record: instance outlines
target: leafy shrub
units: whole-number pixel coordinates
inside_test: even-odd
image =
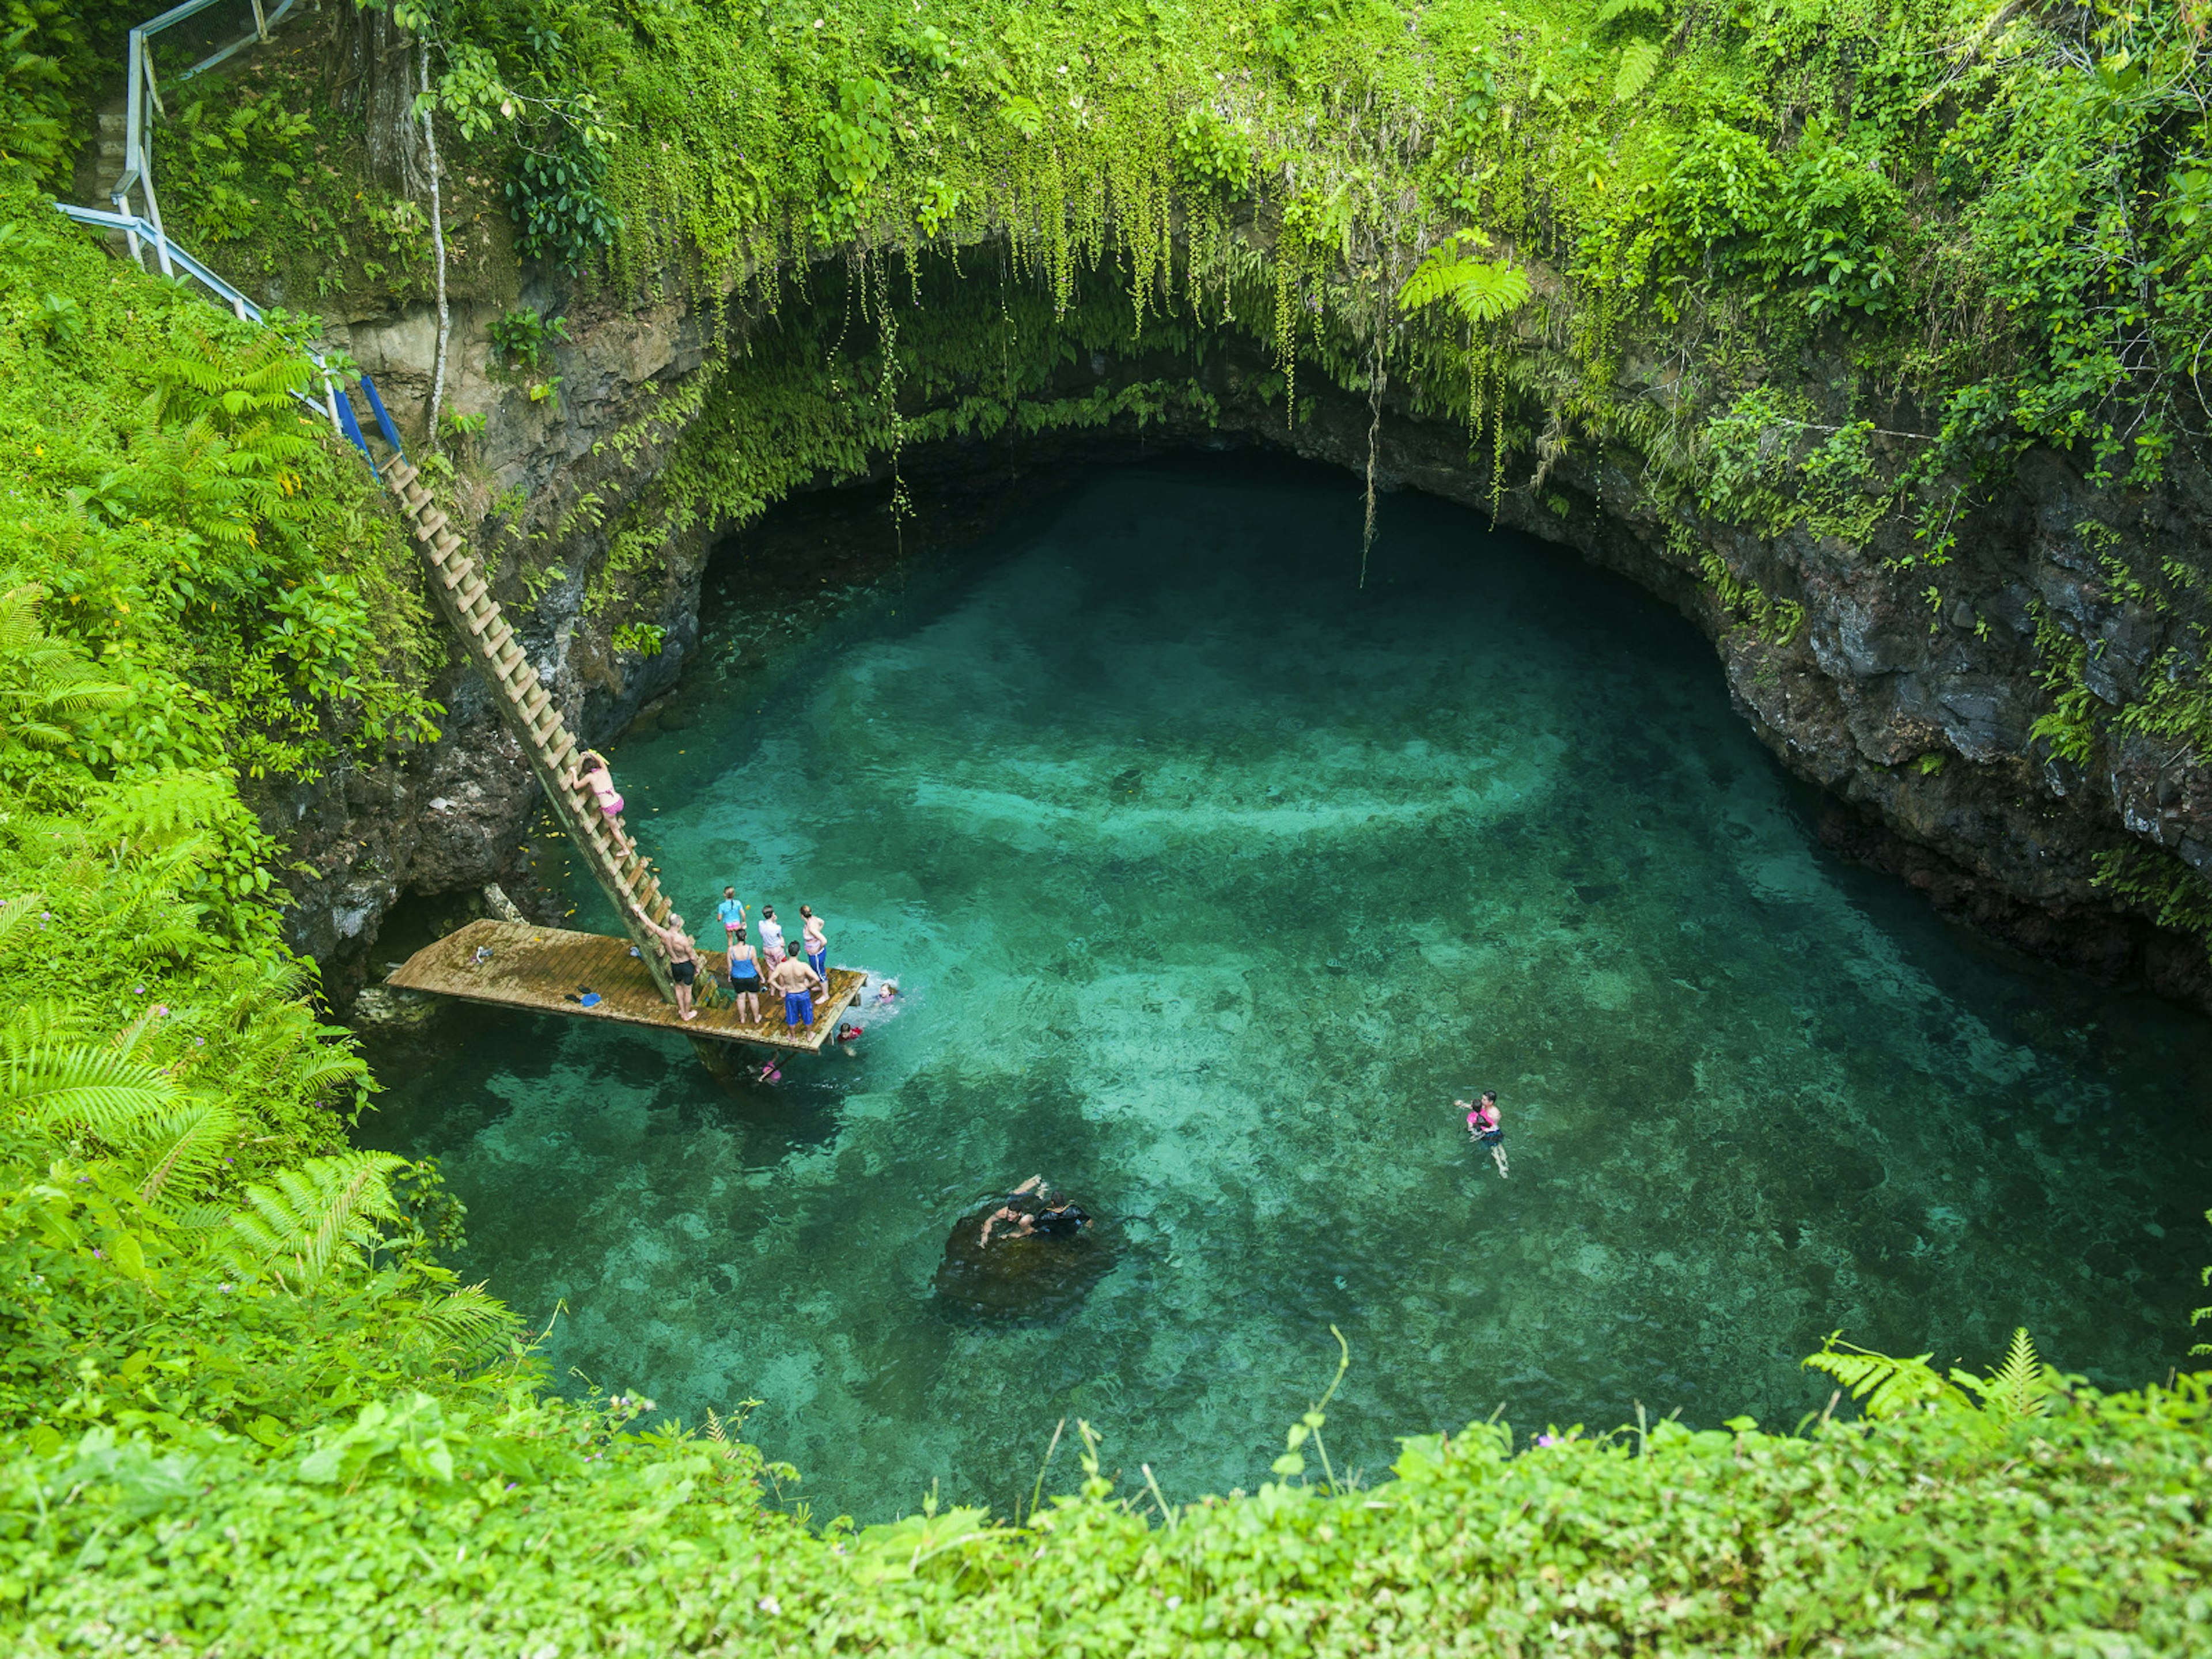
[[[556,342],[567,343],[570,338],[564,317],[546,318],[532,309],[511,309],[489,326],[489,334],[495,349],[512,360],[516,367],[533,371],[540,366],[543,356]]]
[[[1179,175],[1191,187],[1237,199],[1247,195],[1257,157],[1253,140],[1246,129],[1201,105],[1186,112],[1176,130],[1175,158]]]
[[[563,130],[550,150],[526,146],[520,149],[506,191],[517,233],[517,248],[526,259],[557,259],[571,272],[579,272],[612,242],[621,225],[604,192],[609,160],[603,143],[588,130]]]

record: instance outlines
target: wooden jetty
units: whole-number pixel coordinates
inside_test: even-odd
[[[417,951],[385,981],[390,986],[501,1006],[644,1026],[690,1037],[754,1045],[775,1050],[819,1053],[864,986],[864,973],[833,966],[828,971],[830,993],[816,999],[813,1024],[798,1030],[785,1025],[782,995],[764,990],[760,996],[763,1020],[741,1023],[732,1008],[702,1009],[694,1021],[684,1022],[663,998],[649,966],[625,939],[527,924],[481,919]],[[706,969],[726,987],[724,953],[701,951]],[[588,1010],[575,999],[586,988],[602,999]]]

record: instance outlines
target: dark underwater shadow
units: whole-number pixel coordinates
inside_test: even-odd
[[[1122,1254],[1122,1239],[1109,1222],[1097,1218],[1071,1240],[995,1234],[988,1248],[978,1244],[983,1223],[1000,1206],[994,1198],[965,1216],[952,1228],[933,1281],[932,1304],[941,1316],[955,1325],[969,1328],[1032,1328],[1058,1323],[1072,1313],[1116,1265]]]

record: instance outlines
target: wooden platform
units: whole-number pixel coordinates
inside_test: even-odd
[[[764,991],[759,996],[763,1021],[741,1024],[731,1008],[701,1009],[696,1020],[684,1022],[672,1006],[663,1002],[647,969],[626,939],[482,919],[418,951],[385,981],[390,986],[506,1007],[646,1026],[689,1036],[714,1038],[782,1050],[818,1053],[862,988],[865,974],[836,967],[829,969],[830,994],[816,999],[814,1024],[798,1030],[786,1026],[781,994]],[[706,969],[725,988],[724,953],[701,951]],[[588,1010],[574,1000],[582,987],[598,993],[603,1000]],[[475,958],[480,947],[492,953],[481,963]]]

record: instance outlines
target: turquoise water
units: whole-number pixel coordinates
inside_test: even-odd
[[[1711,649],[1655,600],[1573,560],[1433,501],[1389,499],[1364,592],[1351,481],[1227,462],[1091,475],[988,544],[907,572],[755,674],[721,671],[757,620],[713,617],[685,728],[613,750],[640,831],[701,921],[726,878],[793,921],[803,900],[827,915],[836,961],[897,975],[908,995],[848,1054],[793,1063],[783,1085],[725,1091],[676,1040],[471,1009],[455,1013],[434,1063],[392,1052],[373,1141],[439,1158],[471,1211],[467,1271],[538,1322],[565,1302],[547,1346],[556,1373],[645,1395],[690,1419],[757,1397],[752,1437],[801,1468],[815,1510],[880,1519],[939,1491],[1007,1509],[1027,1492],[1058,1419],[1088,1418],[1131,1481],[1147,1462],[1171,1498],[1255,1484],[1334,1366],[1336,1323],[1355,1361],[1329,1427],[1335,1458],[1375,1479],[1404,1434],[1504,1412],[1522,1431],[1668,1413],[1792,1425],[1827,1395],[1796,1362],[1835,1328],[1874,1347],[1988,1363],[2021,1322],[2057,1362],[2112,1384],[2160,1378],[2185,1354],[2197,1267],[2211,1254],[2207,1023],[2018,961],[1948,926],[1897,883],[1834,864],[1808,831],[1816,810],[1732,716]],[[1105,1217],[1119,1255],[1074,1308],[1033,1323],[977,1323],[932,1298],[948,1228],[992,1189],[1040,1170]],[[1510,1179],[1470,1146],[1451,1100],[1486,1085],[1502,1097]]]

